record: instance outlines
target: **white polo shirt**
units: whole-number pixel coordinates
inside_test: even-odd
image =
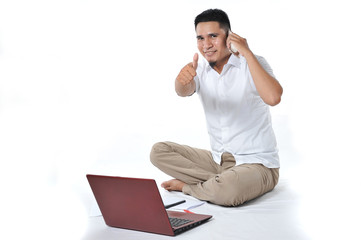
[[[235,158],[237,165],[247,163],[259,163],[269,168],[280,168],[276,139],[272,128],[271,117],[268,105],[263,102],[256,89],[245,58],[241,56],[237,57],[232,54],[228,62],[224,67],[222,73],[218,74],[207,62],[199,63],[197,70],[197,75],[194,79],[196,84],[196,92],[198,93],[204,109],[213,157],[216,162],[220,164],[222,152],[232,153]],[[272,70],[264,58],[256,56],[259,62],[267,72],[273,76]]]

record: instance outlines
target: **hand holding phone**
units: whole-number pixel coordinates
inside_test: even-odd
[[[241,55],[244,56],[244,54],[250,50],[246,39],[234,33],[229,30],[227,40],[227,46],[229,50],[231,53],[236,55],[237,56]]]
[[[238,51],[236,47],[232,43],[230,40],[230,35],[232,34],[231,30],[229,30],[227,40],[227,44],[229,51],[233,54],[238,55]]]

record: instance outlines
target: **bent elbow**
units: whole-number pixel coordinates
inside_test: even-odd
[[[277,96],[279,97],[274,97],[267,101],[266,103],[271,106],[275,106],[278,105],[281,101],[281,96]]]
[[[276,94],[270,95],[267,101],[266,100],[266,104],[271,105],[269,106],[274,106],[278,105],[281,101],[281,98],[283,91],[282,87],[281,87],[279,92]]]

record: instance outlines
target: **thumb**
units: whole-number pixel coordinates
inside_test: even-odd
[[[198,65],[198,53],[195,53],[194,58],[193,56],[193,61],[192,65],[195,70],[197,69]]]

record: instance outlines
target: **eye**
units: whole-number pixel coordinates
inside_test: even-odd
[[[200,36],[197,36],[197,40],[199,41],[204,40],[204,38]]]
[[[219,35],[214,34],[210,34],[211,39],[212,38],[215,38]]]

